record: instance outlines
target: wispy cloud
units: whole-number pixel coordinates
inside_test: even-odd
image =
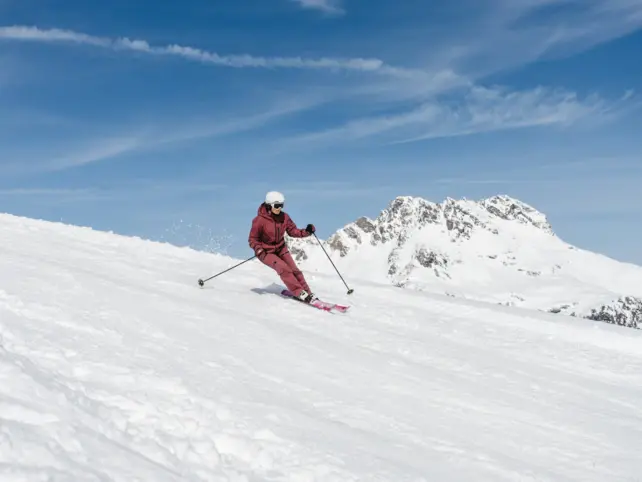
[[[122,199],[122,193],[118,195],[116,193],[94,187],[81,187],[77,188],[69,187],[32,187],[0,188],[0,198],[7,202],[18,201],[25,204],[41,205],[45,204],[49,206],[54,205],[58,205],[82,203],[106,201],[114,199]]]
[[[569,127],[580,123],[597,124],[610,120],[619,113],[627,111],[628,92],[620,99],[609,101],[595,94],[580,99],[577,93],[564,90],[540,87],[524,91],[512,91],[502,88],[489,88],[476,86],[469,92],[460,108],[439,105],[439,115],[433,119],[428,119],[427,125],[417,127],[425,132],[399,141],[408,142],[440,137],[449,137],[501,130],[546,126]]]
[[[154,135],[156,145],[181,142],[207,138],[211,138],[240,133],[260,128],[278,119],[296,114],[318,106],[328,100],[326,96],[309,94],[291,95],[286,98],[280,97],[271,101],[269,107],[243,115],[237,114],[230,116],[226,116],[214,121],[209,118],[202,121],[191,119],[187,127],[173,125],[164,129],[163,135]]]
[[[635,0],[490,0],[480,5],[476,21],[471,24],[471,28],[458,29],[457,45],[459,45],[457,63],[470,75],[482,76],[533,62],[537,60],[562,58],[585,50],[635,31],[642,27],[642,2]]]
[[[147,55],[175,57],[208,65],[233,68],[324,70],[330,72],[347,71],[377,75],[359,76],[338,75],[329,95],[349,101],[342,106],[343,119],[328,127],[278,142],[280,147],[300,147],[312,143],[365,140],[394,143],[501,130],[540,126],[565,127],[610,120],[640,105],[633,91],[614,101],[597,95],[581,96],[572,91],[543,87],[521,90],[499,87],[483,87],[481,83],[485,75],[542,57],[560,55],[617,37],[642,26],[642,0],[488,0],[481,3],[465,0],[477,5],[477,15],[457,32],[457,38],[440,39],[433,52],[457,51],[457,55],[442,62],[420,62],[418,52],[404,52],[405,61],[432,66],[424,68],[393,65],[378,58],[344,58],[332,56],[319,58],[230,55],[175,44],[155,46],[142,39],[100,37],[70,30],[50,29],[19,25],[0,27],[0,40],[72,44]],[[94,162],[165,144],[252,130],[284,116],[320,105],[324,100],[313,100],[306,106],[278,106],[273,109],[218,122],[189,122],[187,127],[144,130],[124,130],[96,141],[91,148],[79,147],[68,154],[47,163],[49,167],[57,169]],[[343,7],[341,3],[328,0],[291,0],[303,6],[329,12]],[[384,38],[386,42],[394,43],[394,39]]]
[[[325,100],[323,96],[307,95],[297,95],[284,99],[279,97],[272,99],[269,106],[256,106],[250,111],[243,114],[238,112],[221,114],[220,118],[212,120],[210,115],[199,119],[195,113],[187,119],[171,119],[170,121],[142,120],[135,124],[112,128],[112,133],[83,135],[81,140],[77,140],[76,136],[70,136],[47,147],[47,151],[37,150],[29,150],[18,155],[2,155],[6,160],[2,166],[2,172],[6,175],[29,172],[52,172],[120,158],[126,155],[138,154],[188,141],[217,138],[255,130],[288,116],[295,115],[320,104]]]
[[[76,189],[72,188],[54,188],[32,187],[20,187],[16,188],[0,189],[0,196],[26,196],[30,197],[35,196],[52,196],[54,197],[70,195],[80,195],[93,194],[96,190],[89,188],[80,188]]]
[[[550,3],[560,8],[566,7],[566,14],[562,14],[559,18],[551,15],[544,48],[546,53],[556,48],[573,52],[577,50],[582,50],[634,31],[642,26],[642,3],[638,0],[589,0],[582,2],[567,0],[546,0]]]
[[[337,15],[342,15],[346,12],[341,6],[341,0],[290,0],[299,4],[302,8],[316,10],[320,11],[326,14]]]
[[[16,197],[39,198],[40,203],[43,198],[59,200],[63,202],[82,199],[89,200],[105,200],[117,198],[122,200],[130,196],[140,197],[169,196],[186,193],[209,193],[229,189],[230,185],[217,183],[204,183],[197,180],[179,180],[167,179],[161,180],[149,178],[142,179],[119,180],[117,185],[77,187],[57,187],[29,186],[6,188],[0,188],[0,197]]]
[[[111,136],[91,137],[79,141],[72,138],[47,145],[44,151],[39,145],[34,148],[27,147],[17,152],[4,153],[0,150],[1,167],[0,171],[4,177],[19,176],[30,174],[58,171],[81,166],[109,159],[114,159],[126,154],[131,153],[145,146],[144,139],[130,134],[122,136]]]
[[[405,76],[412,75],[414,71],[387,65],[382,60],[374,58],[341,58],[329,57],[313,59],[298,57],[262,57],[250,55],[223,55],[193,47],[174,44],[163,46],[152,46],[147,41],[127,38],[112,38],[98,37],[70,30],[54,29],[42,29],[30,26],[6,26],[0,28],[0,39],[19,41],[26,41],[52,43],[70,43],[110,49],[118,51],[129,51],[153,55],[172,56],[211,65],[234,68],[261,68],[270,69],[279,68],[290,69],[343,70],[365,72],[374,72],[397,76]]]
[[[512,91],[505,88],[473,86],[458,101],[435,98],[410,110],[387,115],[367,117],[349,121],[341,126],[302,135],[288,140],[287,144],[292,146],[323,142],[352,141],[372,137],[383,143],[383,135],[387,136],[385,141],[395,143],[417,141],[424,139],[468,135],[483,132],[540,126],[570,126],[583,121],[595,122],[614,115],[627,107],[632,95],[629,91],[620,99],[611,102],[595,94],[582,99],[574,92],[541,87],[523,91]]]
[[[77,146],[71,151],[64,154],[55,155],[51,160],[47,160],[44,165],[45,170],[55,171],[73,167],[81,166],[106,159],[110,159],[135,150],[144,145],[143,139],[133,136],[128,136],[124,137],[102,138],[95,140],[85,141],[82,146]],[[33,165],[37,167],[37,162]]]

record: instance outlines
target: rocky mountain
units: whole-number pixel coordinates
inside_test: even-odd
[[[362,217],[344,227],[323,242],[327,252],[344,275],[354,280],[388,282],[401,288],[442,292],[451,295],[584,317],[636,328],[642,328],[642,267],[620,262],[566,243],[555,234],[545,215],[526,203],[507,196],[496,196],[478,201],[447,199],[439,204],[417,197],[401,196],[396,198],[374,219]],[[334,270],[315,240],[287,239],[291,252],[302,268],[309,272],[330,272]]]

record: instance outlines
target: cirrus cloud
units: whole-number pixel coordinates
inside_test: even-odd
[[[50,43],[71,43],[123,51],[131,51],[153,55],[174,56],[211,65],[236,68],[268,68],[346,70],[350,71],[382,73],[394,76],[405,76],[412,75],[414,71],[387,65],[382,60],[374,58],[343,58],[329,57],[312,59],[300,57],[264,57],[247,54],[243,55],[223,55],[193,47],[174,44],[163,46],[152,46],[146,40],[123,38],[105,38],[65,29],[43,29],[33,26],[14,26],[0,27],[0,39],[19,41],[26,41]]]
[[[317,10],[322,12],[326,14],[337,15],[342,15],[346,12],[341,6],[340,0],[291,0],[298,4],[305,9]]]

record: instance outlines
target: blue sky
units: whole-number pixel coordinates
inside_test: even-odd
[[[570,243],[642,265],[642,189],[642,103],[642,0],[452,0],[447,2],[360,0],[125,1],[95,2],[40,0],[0,0],[0,211],[202,247],[217,246],[235,256],[250,256],[246,232],[267,189],[285,192],[288,211],[299,225],[314,222],[323,238],[362,215],[375,216],[397,195],[418,195],[437,202],[449,197],[474,199],[505,193],[531,204],[547,214],[557,234]]]

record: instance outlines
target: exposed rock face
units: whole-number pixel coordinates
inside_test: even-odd
[[[572,316],[585,318],[631,328],[642,329],[642,298],[630,296],[622,296],[608,303],[600,303],[595,307],[584,310],[578,310],[573,306],[577,304],[567,304],[549,309],[550,312],[566,314]]]
[[[346,238],[360,244],[367,242],[373,245],[395,242],[400,248],[407,240],[409,235],[413,230],[420,229],[430,224],[443,225],[452,235],[454,239],[462,238],[469,239],[475,229],[483,229],[498,234],[497,228],[492,225],[493,218],[514,221],[524,224],[529,224],[549,233],[554,234],[544,215],[525,203],[506,196],[497,196],[472,203],[472,207],[482,207],[490,217],[486,222],[470,209],[471,203],[448,198],[440,205],[420,198],[402,196],[396,198],[373,220],[363,217],[341,229],[328,240],[328,244],[344,256],[348,255],[350,243],[345,242]]]
[[[530,224],[551,234],[553,234],[552,228],[544,215],[532,207],[519,201],[506,196],[496,196],[491,198],[480,201],[480,204],[484,206],[489,212],[502,219],[507,220],[514,220],[523,224]]]
[[[610,305],[602,305],[597,309],[592,309],[590,314],[585,315],[586,318],[632,328],[642,329],[642,299],[629,296],[625,296],[618,299]]]
[[[485,230],[498,235],[498,230],[493,224],[493,219],[503,219],[531,225],[551,234],[554,234],[544,215],[525,203],[506,196],[497,196],[474,203],[467,201],[459,201],[449,198],[439,204],[420,198],[405,196],[396,197],[374,220],[362,217],[341,229],[329,238],[325,243],[330,251],[338,253],[341,257],[345,257],[365,243],[374,246],[385,245],[390,248],[388,272],[391,277],[397,276],[401,273],[411,271],[410,266],[399,266],[399,257],[395,251],[406,249],[406,245],[412,233],[429,225],[438,225],[448,232],[453,241],[462,240],[469,240],[476,229]],[[414,265],[426,268],[445,268],[449,261],[448,254],[428,250],[426,247],[417,246],[413,260]],[[308,240],[299,240],[289,239],[288,244],[296,261],[309,259],[305,251],[310,247]],[[482,208],[488,219],[484,220],[470,208]],[[444,269],[434,269],[435,276],[448,276]],[[395,284],[405,284],[399,279],[392,279]]]
[[[447,199],[438,204],[418,197],[398,196],[374,219],[362,217],[342,228],[323,242],[327,252],[334,258],[355,260],[358,266],[373,264],[379,274],[398,287],[413,288],[429,279],[447,283],[452,281],[462,296],[476,298],[466,292],[464,276],[471,275],[476,288],[485,283],[493,290],[497,271],[503,270],[497,278],[516,279],[518,286],[525,284],[524,279],[531,280],[550,291],[547,280],[564,274],[572,262],[566,253],[578,251],[557,238],[545,215],[526,203],[502,194],[478,201]],[[569,314],[635,328],[642,326],[642,299],[622,293],[622,297],[610,304],[597,306],[589,312],[578,314],[570,309],[574,305],[552,307],[543,301],[536,307],[546,311]],[[296,262],[306,262],[318,247],[316,239],[288,239],[288,244]],[[534,306],[523,292],[514,293],[504,285],[494,298],[501,304],[519,306]],[[554,262],[537,253],[541,243],[562,246],[563,256]],[[445,293],[455,297],[450,289],[444,289]],[[583,306],[587,306],[585,297]]]
[[[300,244],[302,243],[292,243],[289,239],[287,243],[288,244],[289,250],[294,259],[297,261],[307,260],[308,256],[305,250],[305,247]]]

